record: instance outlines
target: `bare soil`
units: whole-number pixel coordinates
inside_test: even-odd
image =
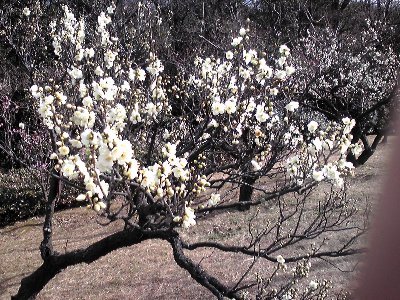
[[[167,242],[152,240],[138,245],[117,250],[88,265],[79,265],[68,268],[56,276],[39,295],[37,299],[215,299],[210,292],[196,283],[185,270],[180,269],[173,260],[171,248]],[[42,235],[42,218],[34,218],[0,230],[0,299],[8,299],[17,291],[21,279],[35,270],[41,263],[40,254],[38,250]],[[92,212],[84,208],[78,208],[55,213],[55,226],[54,241],[56,250],[62,252],[84,247],[122,228],[122,224],[116,223],[109,226],[100,226],[98,217]],[[256,212],[258,208],[252,208],[249,213],[231,212],[220,213],[211,218],[199,220],[198,225],[187,230],[182,230],[182,236],[191,241],[200,241],[209,240],[221,242],[241,244],[246,241],[247,226],[250,216]],[[363,166],[356,170],[349,189],[349,197],[373,202],[379,195],[381,181],[385,172],[386,159],[390,151],[390,141],[389,145],[381,146],[373,157]],[[241,255],[224,253],[206,248],[185,253],[211,273],[221,278],[227,284],[235,282],[252,262],[252,258]],[[323,261],[313,263],[309,280],[322,279],[331,280],[336,291],[346,290],[355,276],[355,272],[345,272],[353,269],[359,257],[347,257],[336,260],[336,267]],[[259,227],[269,219],[274,211],[264,204],[259,210],[257,220]],[[269,262],[262,262],[255,270],[267,273],[275,266]],[[345,237],[336,234],[331,236],[327,247],[334,246]],[[325,186],[311,197],[313,202],[324,196]],[[299,251],[308,245],[301,245],[291,251]],[[249,280],[255,278],[254,270],[249,275]]]

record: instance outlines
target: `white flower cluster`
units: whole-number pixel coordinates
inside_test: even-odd
[[[256,148],[259,154],[249,159],[251,171],[261,175],[266,168],[263,159],[268,157],[274,143],[282,145],[282,156],[297,152],[288,159],[287,170],[292,178],[300,183],[309,178],[319,181],[326,179],[340,186],[343,174],[351,168],[342,158],[348,149],[360,150],[350,144],[350,132],[355,123],[349,119],[344,119],[343,124],[324,130],[314,120],[307,125],[311,141],[304,138],[298,125],[294,122],[299,104],[295,100],[286,105],[284,112],[274,109],[274,100],[283,90],[295,70],[290,64],[290,49],[284,45],[279,48],[279,59],[267,61],[265,54],[252,49],[245,49],[247,29],[240,30],[239,36],[232,41],[233,48],[220,59],[212,57],[196,59],[193,71],[185,82],[183,93],[187,97],[201,95],[200,110],[193,119],[184,115],[175,118],[172,114],[163,76],[164,66],[154,53],[150,53],[145,66],[122,65],[118,56],[118,39],[111,37],[108,27],[112,25],[110,16],[114,10],[112,6],[98,16],[97,45],[85,40],[85,24],[83,20],[77,21],[68,8],[64,7],[65,18],[58,24],[52,24],[53,39],[57,55],[62,56],[64,52],[61,42],[68,43],[75,56],[68,69],[67,83],[60,85],[31,86],[31,94],[38,100],[39,112],[48,128],[55,131],[57,148],[50,158],[56,161],[56,167],[65,178],[81,181],[87,191],[78,196],[78,200],[88,200],[94,210],[104,209],[112,199],[113,183],[123,181],[128,185],[137,187],[154,201],[160,201],[168,207],[175,221],[187,228],[195,224],[195,215],[188,199],[206,190],[210,185],[204,172],[206,157],[201,153],[192,159],[190,151],[198,147],[210,148],[216,137],[234,149],[244,149],[249,145]],[[341,151],[341,162],[323,160],[324,151],[332,151],[338,147]],[[206,206],[216,206],[220,201],[220,194],[212,194]],[[185,150],[185,137],[194,142],[192,148]],[[160,131],[158,126],[167,120],[171,122]],[[198,135],[192,136],[200,127],[203,131]],[[192,127],[194,123],[200,124],[194,131]],[[170,90],[175,92],[179,89],[175,86]]]
[[[182,222],[182,226],[187,229],[188,228],[192,226],[196,225],[196,220],[195,222],[196,217],[193,209],[187,206],[185,206],[184,214],[183,217],[177,216],[174,218],[174,222],[178,223]]]
[[[207,99],[210,103],[212,115],[220,118],[226,115],[232,115],[243,112],[240,108],[245,107],[246,112],[242,116],[243,121],[254,116],[258,123],[265,123],[273,113],[271,107],[266,102],[267,95],[274,97],[279,94],[281,83],[294,73],[294,68],[290,66],[290,72],[285,71],[285,67],[289,67],[288,62],[290,51],[285,50],[286,46],[280,47],[280,58],[283,63],[277,65],[277,69],[270,65],[269,66],[264,56],[253,49],[248,50],[244,49],[241,52],[242,59],[238,61],[232,59],[239,54],[239,50],[227,51],[225,55],[225,60],[217,59],[210,57],[203,59],[198,57],[195,62],[198,74],[191,77],[190,82],[194,88],[199,89],[206,88],[208,96]],[[260,97],[248,99],[245,104],[243,99],[238,99],[238,96],[254,88],[254,85],[261,85],[266,93],[265,97]],[[242,36],[246,35],[247,31],[243,29],[238,38],[234,39],[233,46],[243,43]],[[293,111],[292,104],[288,108]]]
[[[22,11],[24,15],[28,17],[29,15],[30,17],[31,12],[29,8],[28,7],[24,7],[23,11]]]
[[[330,28],[318,29],[314,28],[302,41],[304,48],[300,55],[304,55],[303,51],[309,59],[299,61],[299,70],[304,75],[296,78],[300,89],[307,88],[314,99],[307,104],[312,107],[329,106],[328,111],[337,110],[337,112],[347,114],[346,110],[351,108],[353,117],[358,119],[361,124],[368,123],[380,128],[384,127],[387,120],[388,107],[382,107],[379,111],[372,108],[378,103],[382,103],[393,90],[396,80],[396,76],[400,64],[399,57],[392,48],[382,41],[382,37],[392,30],[389,26],[378,21],[373,21],[366,19],[363,25],[365,29],[351,39],[347,39]],[[336,99],[340,99],[340,106],[335,105]],[[344,146],[343,151],[347,151],[348,146]],[[362,124],[359,129],[365,130]]]
[[[220,194],[214,193],[212,193],[209,200],[208,199],[207,205],[210,206],[216,206],[220,201]]]
[[[304,152],[302,152],[289,158],[286,165],[289,176],[297,181],[298,184],[302,184],[306,178],[310,177],[315,181],[319,182],[325,180],[329,181],[336,186],[341,187],[344,182],[344,176],[348,174],[354,168],[352,163],[346,161],[345,156],[347,150],[351,144],[351,130],[356,123],[348,118],[344,118],[341,124],[333,123],[324,130],[320,126],[316,121],[310,121],[307,127],[309,132],[313,137]],[[330,161],[327,159],[321,159],[321,157],[329,157],[326,153],[332,153],[336,148],[339,152],[339,157]],[[322,130],[317,132],[318,127]]]
[[[58,162],[57,167],[65,178],[82,180],[87,192],[78,196],[77,200],[91,201],[93,209],[98,210],[106,207],[102,200],[109,195],[109,184],[101,178],[105,175],[117,173],[129,181],[135,181],[157,198],[172,197],[176,194],[183,195],[187,192],[184,182],[190,179],[186,158],[176,156],[176,144],[166,144],[166,161],[146,167],[136,159],[133,144],[126,137],[124,130],[129,120],[134,124],[142,122],[141,112],[147,110],[148,115],[154,115],[153,111],[159,112],[163,107],[167,106],[160,75],[164,68],[161,62],[154,54],[150,54],[149,64],[146,69],[152,79],[151,87],[154,102],[144,103],[143,97],[134,97],[138,100],[132,107],[122,100],[127,99],[126,94],[141,95],[145,94],[141,85],[146,79],[146,72],[142,68],[130,69],[124,73],[129,77],[124,80],[111,75],[119,73],[118,53],[115,49],[117,39],[111,37],[108,30],[113,9],[109,9],[98,17],[97,33],[101,47],[96,50],[103,52],[96,64],[91,64],[95,77],[91,84],[86,83],[86,75],[83,71],[84,58],[91,59],[95,57],[94,47],[85,47],[85,24],[83,20],[78,22],[67,6],[63,6],[65,18],[60,21],[61,27],[52,22],[53,44],[57,55],[63,55],[63,48],[61,42],[69,43],[76,55],[67,71],[73,86],[77,86],[79,97],[67,98],[62,87],[57,85],[40,87],[34,84],[30,89],[32,96],[38,100],[39,112],[48,128],[54,130],[57,136],[58,150],[50,156]]]
[[[351,145],[351,131],[354,126],[354,120],[344,118],[342,124],[332,124],[328,126],[323,126],[315,121],[310,121],[306,126],[309,139],[304,137],[300,125],[293,122],[298,116],[299,102],[291,101],[285,107],[284,115],[274,110],[273,99],[284,89],[284,85],[296,69],[289,64],[291,52],[285,44],[279,48],[279,57],[275,60],[275,64],[268,64],[265,55],[254,50],[245,48],[245,43],[246,30],[242,30],[238,37],[233,40],[232,44],[234,48],[225,53],[225,60],[211,57],[205,58],[197,58],[195,64],[197,73],[190,78],[189,82],[197,94],[205,95],[206,99],[205,103],[210,109],[212,118],[207,127],[217,132],[222,128],[224,133],[217,138],[231,143],[234,147],[240,147],[243,128],[251,128],[253,141],[261,150],[269,148],[271,143],[277,143],[276,136],[285,144],[287,153],[296,152],[287,159],[287,171],[290,177],[299,184],[303,184],[307,179],[318,181],[326,180],[338,186],[343,185],[343,177],[349,173],[352,168],[351,164],[346,162],[344,158],[349,149],[359,153],[360,147]],[[262,168],[263,157],[268,157],[268,151],[263,150],[260,156],[251,160],[252,172],[259,172]],[[205,140],[214,135],[209,131],[201,137]],[[339,157],[330,155],[336,151],[340,151]],[[255,95],[247,98],[246,94]],[[280,137],[280,131],[285,133]],[[257,89],[257,93],[252,92]]]

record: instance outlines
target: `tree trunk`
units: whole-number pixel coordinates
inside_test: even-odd
[[[244,175],[242,178],[242,183],[240,187],[239,202],[245,202],[239,208],[239,210],[244,211],[249,209],[250,205],[247,203],[251,201],[253,190],[253,186],[256,180],[256,177],[252,176]]]
[[[47,194],[46,213],[45,220],[43,226],[43,240],[40,245],[41,258],[45,261],[49,257],[54,254],[52,237],[53,225],[52,221],[55,208],[55,203],[61,191],[61,187],[60,180],[55,176],[59,176],[58,172],[53,170],[51,174],[50,181],[50,186],[48,196]]]
[[[359,166],[365,164],[370,157],[374,154],[377,147],[383,136],[383,134],[382,133],[378,133],[373,142],[371,146],[364,150],[361,154],[357,159],[357,165]]]
[[[353,143],[357,142],[360,138],[362,140],[364,145],[364,149],[362,153],[360,154],[358,158],[356,158],[354,154],[351,152],[347,155],[346,160],[352,163],[353,163],[354,167],[358,167],[365,164],[372,155],[374,154],[377,147],[382,138],[383,137],[384,137],[383,133],[378,133],[373,142],[372,145],[368,145],[367,136],[363,135],[355,141],[353,137],[353,139],[352,143]]]

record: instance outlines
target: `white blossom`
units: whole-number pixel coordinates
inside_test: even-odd
[[[279,53],[285,56],[289,56],[290,54],[290,49],[285,45],[281,45],[279,49]]]
[[[222,114],[225,112],[225,104],[220,102],[214,102],[212,105],[212,113],[214,116]]]
[[[316,121],[311,121],[307,126],[308,130],[310,133],[314,133],[317,129],[319,125]]]
[[[218,194],[212,193],[209,200],[208,199],[207,205],[209,206],[213,206],[217,205],[220,201],[220,194]]]
[[[261,170],[261,167],[257,161],[253,160],[252,159],[251,163],[254,171],[257,171]]]
[[[70,151],[68,147],[64,145],[64,146],[59,147],[59,150],[58,148],[60,155],[64,156],[68,155]]]
[[[291,102],[284,107],[288,110],[288,111],[293,112],[297,109],[298,109],[299,105],[299,103],[294,101]]]
[[[195,217],[194,211],[193,209],[189,207],[185,207],[185,210],[183,218],[182,217],[183,221],[182,224],[184,228],[188,228],[191,226],[197,225],[195,220],[196,216]]]
[[[233,59],[234,56],[232,51],[227,51],[225,55],[227,57],[225,58],[229,60]]]
[[[27,7],[26,6],[23,10],[23,14],[26,16],[29,16],[31,13],[30,9]]]
[[[225,109],[227,113],[227,114],[231,114],[235,112],[236,110],[236,100],[233,98],[228,99],[225,103]]]
[[[324,173],[325,172],[321,171],[314,170],[312,174],[312,176],[314,180],[319,182],[323,180],[324,178]]]
[[[278,255],[276,258],[277,262],[281,264],[284,264],[285,262],[285,260],[282,255]]]
[[[310,280],[309,286],[311,290],[316,290],[318,287],[318,282],[312,280],[311,282]]]
[[[234,38],[231,44],[233,47],[237,47],[242,42],[243,38],[241,37],[238,37]]]

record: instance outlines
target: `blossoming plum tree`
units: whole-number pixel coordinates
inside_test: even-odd
[[[300,86],[299,93],[300,102],[305,106],[325,117],[326,119],[338,121],[344,117],[351,117],[357,122],[352,130],[352,144],[362,144],[363,149],[359,148],[355,154],[351,152],[348,158],[355,166],[363,164],[371,157],[383,136],[390,130],[390,116],[393,109],[397,107],[396,95],[398,80],[399,58],[390,45],[384,42],[384,34],[394,29],[380,21],[372,22],[367,19],[364,25],[365,27],[358,36],[342,34],[330,28],[321,29],[315,28],[310,30],[307,36],[301,40],[298,53],[299,71],[298,81]],[[376,134],[372,144],[366,137],[370,134]]]
[[[34,103],[51,137],[51,182],[43,231],[44,237],[40,247],[43,263],[35,272],[23,279],[16,298],[23,299],[36,295],[54,276],[68,266],[84,262],[89,263],[114,250],[150,239],[162,239],[171,243],[176,263],[188,271],[195,280],[221,299],[225,296],[238,299],[243,297],[242,291],[255,285],[241,284],[247,273],[230,288],[195,264],[183,251],[206,247],[263,258],[278,265],[276,270],[285,269],[287,263],[299,263],[293,271],[293,280],[277,289],[271,289],[269,296],[281,297],[294,295],[296,281],[308,274],[311,258],[345,256],[360,252],[352,246],[364,228],[345,226],[357,210],[348,208],[348,200],[343,192],[345,179],[354,166],[345,159],[348,152],[357,149],[351,143],[354,120],[345,117],[339,121],[322,124],[312,120],[304,130],[304,120],[291,88],[295,69],[291,64],[290,49],[285,45],[280,46],[276,55],[247,48],[247,40],[251,38],[249,30],[243,27],[232,41],[231,48],[219,57],[198,57],[192,65],[173,78],[165,72],[163,63],[151,48],[144,63],[136,63],[121,45],[112,21],[116,6],[112,4],[97,17],[97,28],[87,28],[85,18],[77,19],[69,6],[63,6],[61,19],[50,23],[53,50],[61,69],[51,78],[42,75],[30,88]],[[230,246],[217,243],[187,243],[182,240],[179,227],[187,228],[196,225],[196,217],[213,216],[212,211],[259,205],[273,199],[280,210],[277,220],[252,236],[249,246]],[[79,190],[76,201],[82,201],[109,222],[122,221],[124,228],[86,248],[61,254],[52,245],[54,203],[58,196],[61,181]],[[336,250],[325,250],[314,246],[308,253],[284,257],[277,255],[284,248],[321,236],[325,231],[355,230],[349,240]],[[323,180],[333,188],[320,204],[316,214],[304,220],[305,204],[312,190]],[[257,189],[266,193],[259,199],[251,199],[252,188],[260,178],[279,179],[269,190],[261,184]],[[219,189],[240,187],[240,202],[222,199]],[[311,297],[325,292],[326,286],[314,283],[303,293]],[[296,204],[292,211],[283,203],[284,195],[291,195]],[[258,284],[257,294],[261,297],[270,286],[268,281]],[[296,220],[298,226],[288,227],[289,220]]]

